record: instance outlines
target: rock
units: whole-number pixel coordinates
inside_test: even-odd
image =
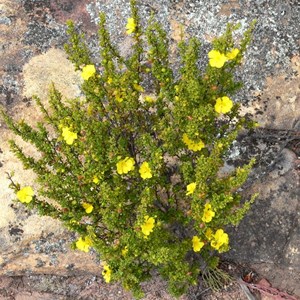
[[[266,78],[266,86],[263,91],[256,94],[250,107],[246,111],[254,114],[257,121],[261,127],[276,129],[300,129],[299,119],[300,115],[298,107],[300,106],[300,87],[299,83],[300,61],[300,56],[292,56],[290,67],[293,73],[288,79],[285,74],[269,77]]]
[[[55,87],[60,91],[63,91],[64,96],[69,99],[79,97],[81,94],[79,87],[81,81],[80,72],[75,72],[73,64],[67,59],[67,55],[63,50],[51,48],[46,52],[40,55],[34,57],[27,63],[23,66],[23,81],[24,85],[23,90],[23,97],[29,98],[34,95],[46,101],[48,97],[48,89],[52,82],[55,83]]]
[[[15,196],[9,188],[9,182],[5,173],[15,171],[14,177],[16,181],[27,185],[36,186],[34,173],[27,170],[22,170],[22,165],[9,150],[8,141],[16,137],[1,123],[1,149],[0,156],[1,166],[0,170],[1,184],[1,196],[0,207],[1,211],[0,226],[0,255],[1,275],[48,274],[70,275],[71,274],[89,273],[99,274],[99,266],[94,255],[87,255],[78,251],[72,251],[69,246],[75,237],[65,230],[59,222],[48,217],[41,217],[32,212],[27,212],[21,204],[14,202]],[[80,75],[74,71],[72,64],[68,61],[64,52],[58,49],[50,49],[46,53],[36,56],[24,65],[23,72],[24,80],[23,97],[28,99],[34,94],[40,97],[47,107],[47,95],[49,85],[53,82],[58,89],[64,91],[64,96],[69,99],[80,96]],[[19,119],[25,119],[32,125],[41,120],[42,116],[34,102],[29,100],[19,104],[14,111],[14,118]],[[19,144],[27,154],[36,158],[37,154],[33,147],[17,138]]]
[[[0,159],[3,165],[0,169],[1,187],[1,196],[0,207],[1,211],[0,226],[0,275],[5,275],[40,274],[52,274],[52,273],[64,275],[90,272],[95,274],[99,272],[99,267],[95,255],[87,255],[78,251],[73,251],[68,247],[75,237],[65,230],[59,222],[49,217],[40,217],[34,212],[28,212],[19,202],[14,202],[15,196],[8,186],[9,182],[5,173],[15,170],[15,180],[24,184],[35,186],[34,178],[34,174],[27,170],[22,170],[22,166],[18,160],[9,152],[8,139],[13,137],[11,133],[1,128],[1,145],[2,151],[0,155]],[[34,154],[34,149],[28,145],[20,143],[28,154]]]
[[[252,264],[255,270],[259,266],[260,273],[271,280],[273,286],[283,290],[290,290],[290,288],[298,286],[297,282],[299,278],[295,275],[300,271],[299,234],[300,225],[299,220],[299,173],[295,170],[296,156],[291,150],[284,149],[281,154],[281,160],[276,165],[275,169],[259,181],[253,183],[249,189],[244,193],[246,197],[258,191],[259,196],[249,212],[236,229],[228,229],[232,236],[231,245],[231,251],[225,254],[224,257],[249,264]],[[268,268],[262,266],[273,266]],[[277,272],[274,269],[282,270]],[[297,290],[298,295],[300,290]]]
[[[273,1],[271,6],[267,1],[227,1],[211,0],[203,6],[203,1],[167,0],[139,1],[142,24],[147,22],[151,9],[157,13],[157,18],[171,34],[171,47],[176,73],[178,69],[178,56],[173,43],[179,39],[180,24],[184,24],[187,36],[197,36],[201,40],[203,52],[207,53],[210,48],[209,41],[224,31],[227,22],[241,22],[240,34],[254,18],[258,20],[252,42],[238,77],[245,82],[244,88],[234,99],[243,103],[245,113],[251,113],[263,128],[270,130],[240,137],[234,146],[231,157],[219,174],[229,172],[233,166],[247,162],[254,155],[258,161],[244,192],[246,197],[253,193],[260,193],[250,212],[237,229],[231,229],[231,250],[225,257],[252,265],[275,286],[299,295],[300,257],[299,246],[299,161],[295,153],[299,154],[299,72],[299,38],[300,8],[295,1]],[[99,50],[94,32],[100,9],[107,13],[107,25],[113,36],[113,41],[120,46],[125,56],[130,51],[131,41],[124,33],[126,20],[129,16],[128,0],[109,1],[105,0],[21,1],[3,0],[0,5],[1,52],[0,87],[0,102],[15,119],[24,118],[32,124],[42,119],[30,97],[36,93],[46,105],[48,85],[52,80],[67,99],[80,96],[79,86],[81,81],[79,74],[75,73],[61,47],[66,40],[64,21],[71,18],[87,32],[87,41],[96,62]],[[94,253],[87,254],[69,250],[69,245],[76,237],[64,230],[59,222],[46,217],[40,217],[34,212],[28,212],[19,204],[14,202],[15,196],[9,188],[5,173],[15,170],[16,181],[35,185],[33,173],[23,170],[19,162],[8,150],[8,140],[14,137],[0,120],[0,274],[16,275],[33,274],[69,275],[76,274],[99,274],[99,263]],[[28,153],[37,155],[30,145],[17,140]],[[119,288],[104,291],[118,300]],[[208,61],[204,54],[198,62],[202,66]],[[294,137],[293,146],[288,141],[291,131]]]

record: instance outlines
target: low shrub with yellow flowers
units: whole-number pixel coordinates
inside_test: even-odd
[[[205,268],[216,268],[218,264],[218,254],[229,250],[230,239],[225,226],[238,224],[248,210],[254,199],[242,199],[239,189],[247,179],[254,161],[223,176],[221,171],[232,144],[241,130],[254,128],[255,123],[240,114],[238,101],[234,96],[241,86],[234,76],[234,71],[241,63],[253,29],[252,25],[236,44],[231,34],[238,26],[228,25],[225,33],[213,41],[211,50],[205,54],[208,63],[204,70],[199,69],[200,44],[196,38],[184,39],[183,34],[178,46],[181,62],[179,74],[174,74],[169,56],[168,36],[153,16],[144,30],[141,25],[135,0],[131,0],[131,15],[123,32],[131,37],[132,49],[129,57],[123,58],[110,39],[104,15],[100,14],[99,35],[101,53],[100,62],[93,62],[84,38],[72,22],[68,22],[69,42],[65,48],[69,58],[80,72],[83,80],[82,91],[84,97],[63,102],[61,93],[52,85],[49,98],[49,108],[45,108],[40,99],[35,98],[39,108],[44,115],[44,121],[31,128],[25,121],[15,122],[7,113],[1,112],[9,128],[26,141],[32,144],[41,155],[37,158],[27,155],[15,141],[10,141],[11,149],[27,169],[32,169],[37,175],[38,189],[17,182],[9,175],[17,199],[29,208],[62,221],[65,226],[79,235],[72,248],[86,252],[94,249],[101,258],[103,279],[107,282],[120,282],[138,298],[143,295],[140,284],[152,276],[154,270],[169,282],[170,292],[176,295],[183,294],[190,285],[195,284]]]

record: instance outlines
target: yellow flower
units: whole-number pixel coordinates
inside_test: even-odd
[[[119,90],[115,90],[113,93],[113,94],[115,97],[116,101],[118,101],[120,103],[123,101],[124,93],[123,93]]]
[[[232,101],[229,97],[225,96],[223,97],[217,98],[215,106],[215,111],[220,114],[223,113],[223,114],[227,113],[231,110],[233,106],[233,102]]]
[[[156,99],[155,98],[148,95],[146,95],[145,97],[144,95],[144,100],[149,103],[152,103],[156,101]]]
[[[215,212],[211,209],[211,205],[208,203],[206,203],[204,208],[204,212],[202,217],[202,221],[206,223],[212,222],[211,221],[214,216],[215,216]]]
[[[134,83],[133,86],[136,91],[140,92],[144,92],[144,88],[138,84]]]
[[[146,236],[151,235],[149,234],[153,231],[155,220],[153,217],[149,217],[148,215],[144,217],[145,222],[143,223],[145,224],[141,225],[142,233]]]
[[[192,184],[191,182],[188,186],[187,184],[187,191],[186,195],[190,195],[190,194],[194,193],[194,192],[196,188],[196,184],[194,181]]]
[[[199,143],[192,142],[192,144],[188,148],[193,151],[199,151],[206,146],[204,144],[202,141],[197,142]]]
[[[215,249],[219,251],[219,249],[223,246],[227,246],[229,243],[229,239],[228,234],[223,231],[223,229],[218,229],[214,235],[213,234],[213,238],[211,242],[211,246]]]
[[[89,251],[89,247],[92,245],[91,240],[87,237],[83,239],[81,236],[76,242],[76,247],[80,250],[84,252],[88,252]]]
[[[128,248],[126,245],[122,250],[122,256],[126,256],[126,255],[128,252]]]
[[[190,139],[189,138],[186,133],[184,133],[182,138],[183,142],[187,145],[188,149],[194,151],[200,151],[203,147],[204,149],[205,145],[201,139],[198,143],[197,141],[197,143]]]
[[[72,225],[75,225],[73,224],[78,225],[80,224],[80,223],[74,219],[72,219],[68,222]]]
[[[17,192],[17,197],[20,202],[25,203],[29,203],[31,202],[34,195],[34,191],[33,190],[30,186],[26,186]]]
[[[234,59],[237,55],[239,53],[239,49],[235,48],[230,51],[230,52],[226,54],[226,57],[230,60]]]
[[[217,50],[212,50],[208,53],[209,61],[209,65],[212,67],[221,68],[223,67],[225,63],[228,59],[225,55],[221,53]]]
[[[215,212],[211,210],[206,210],[208,211],[204,211],[202,218],[202,221],[206,223],[212,222],[211,221],[215,214]]]
[[[99,178],[95,175],[93,178],[93,183],[98,184],[100,182]]]
[[[136,28],[136,24],[134,18],[128,18],[127,24],[126,27],[127,30],[126,31],[127,34],[129,35],[134,32]]]
[[[82,205],[88,215],[89,214],[93,211],[93,205],[92,205],[88,203],[84,202]]]
[[[188,137],[186,133],[184,133],[182,139],[185,144],[189,144],[190,143],[190,139]]]
[[[193,236],[192,243],[194,252],[199,252],[204,245],[204,243],[200,241],[199,237],[195,236]]]
[[[111,280],[111,275],[112,271],[109,266],[110,265],[104,264],[103,268],[104,270],[102,272],[103,277],[106,283],[109,283]]]
[[[211,228],[208,228],[205,233],[206,238],[209,240],[211,240],[213,236],[213,233]]]
[[[94,65],[87,65],[83,67],[81,75],[84,80],[87,80],[91,77],[96,73],[96,70]]]
[[[122,160],[117,163],[117,173],[120,174],[126,174],[130,171],[134,170],[134,168],[135,162],[133,158],[126,157],[126,158]]]
[[[143,162],[139,170],[139,172],[142,178],[145,179],[152,178],[152,175],[151,170],[149,166],[148,162]]]
[[[62,130],[62,135],[64,139],[68,145],[72,145],[75,139],[77,139],[77,133],[71,131],[69,127],[63,127]]]
[[[212,207],[210,203],[206,203],[204,207],[204,210],[211,210]]]

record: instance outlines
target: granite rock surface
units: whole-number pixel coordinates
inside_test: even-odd
[[[300,296],[299,282],[300,276],[299,170],[300,94],[300,6],[297,0],[282,1],[278,0],[232,0],[191,1],[183,0],[143,0],[139,5],[143,22],[147,21],[149,12],[153,10],[170,35],[171,51],[178,38],[178,30],[183,23],[187,36],[197,36],[201,41],[203,53],[207,53],[210,41],[224,31],[227,22],[241,22],[241,28],[236,35],[244,31],[252,20],[256,19],[257,23],[252,42],[242,67],[237,76],[245,82],[244,87],[235,99],[243,104],[243,112],[252,114],[262,127],[258,131],[240,136],[232,149],[228,167],[242,164],[256,156],[257,164],[251,177],[243,191],[246,197],[259,191],[259,197],[248,215],[237,228],[231,229],[231,251],[224,257],[254,266],[262,275],[267,277],[279,288]],[[128,0],[61,0],[2,0],[0,6],[0,104],[16,119],[23,118],[33,124],[41,118],[31,96],[36,93],[47,106],[47,89],[53,81],[67,99],[80,96],[80,76],[74,71],[63,50],[63,44],[67,40],[65,21],[71,17],[85,33],[96,63],[99,50],[95,33],[99,10],[107,14],[108,27],[111,31],[115,44],[121,48],[125,56],[130,50],[130,41],[125,34],[126,19],[129,15]],[[6,173],[14,170],[17,181],[34,185],[34,174],[23,170],[19,162],[8,150],[8,140],[14,137],[0,120],[0,275],[48,274],[65,276],[77,274],[90,274],[99,275],[99,262],[93,253],[87,254],[69,249],[69,245],[76,237],[62,229],[58,222],[45,217],[40,218],[33,212],[28,212],[14,201],[15,197],[8,187]],[[179,66],[175,54],[173,58],[175,74]],[[200,66],[206,62],[205,54],[200,59]],[[29,145],[21,145],[36,155]]]

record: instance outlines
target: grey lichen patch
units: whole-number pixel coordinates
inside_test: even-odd
[[[75,98],[80,96],[80,91],[79,87],[81,80],[79,72],[75,72],[73,64],[68,60],[64,51],[57,49],[51,49],[43,54],[34,57],[23,67],[24,84],[23,97],[30,97],[35,94],[43,100],[47,99],[50,84],[53,82],[58,90],[62,92],[65,97],[70,99]]]
[[[27,31],[24,36],[24,44],[27,45],[39,47],[42,47],[43,51],[44,50],[51,46],[51,41],[57,39],[62,39],[63,37],[62,33],[64,30],[64,26],[57,24],[53,27],[44,24],[37,21],[31,21],[27,26]]]

